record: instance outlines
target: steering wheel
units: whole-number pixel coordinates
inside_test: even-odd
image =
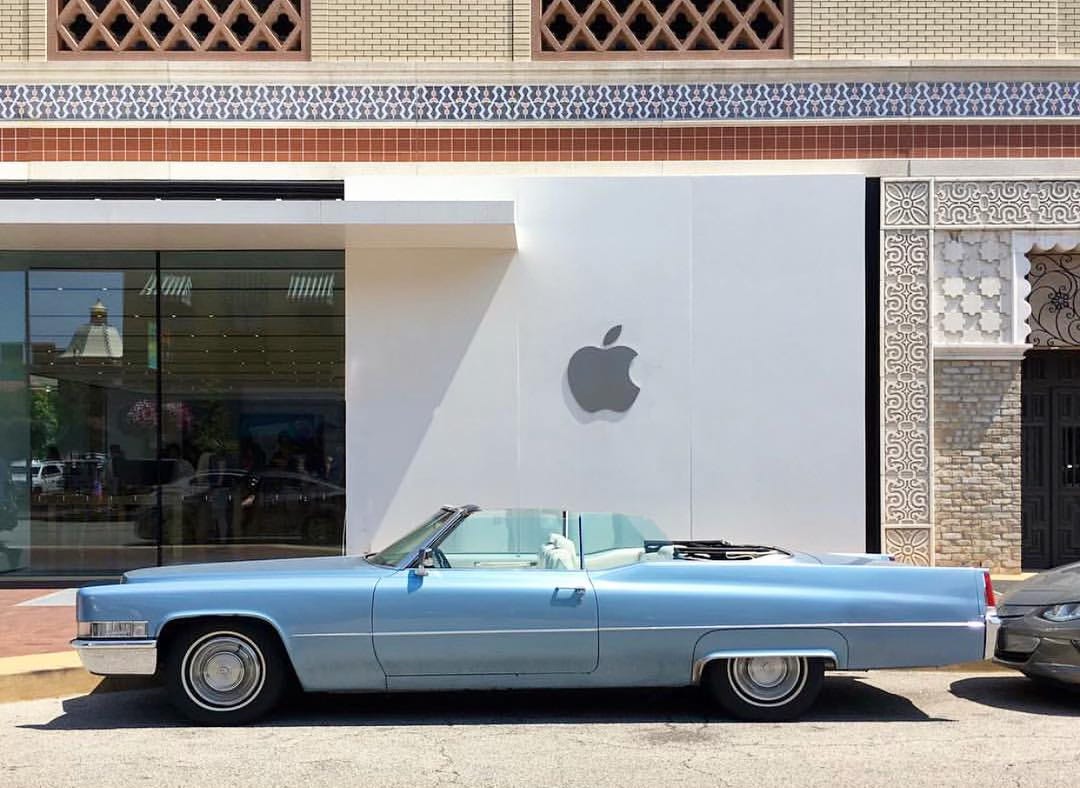
[[[452,568],[444,553],[437,546],[432,549],[432,556],[435,562],[437,568]]]

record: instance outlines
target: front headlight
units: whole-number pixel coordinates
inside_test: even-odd
[[[1049,621],[1060,623],[1080,620],[1080,602],[1074,602],[1056,605],[1047,609],[1041,613],[1041,617]]]
[[[77,627],[77,636],[81,638],[100,639],[129,639],[147,638],[148,622],[142,621],[125,621],[87,622],[79,621]]]

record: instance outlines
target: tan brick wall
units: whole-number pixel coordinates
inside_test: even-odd
[[[795,0],[793,55],[798,59],[883,58],[891,57],[924,58],[1034,57],[1058,54],[1059,6],[1076,7],[1080,0],[904,0],[900,2],[876,2],[872,0]],[[1074,29],[1061,31],[1074,39],[1078,35]]]
[[[28,39],[28,20],[31,3],[26,0],[0,0],[0,19],[4,20],[0,28],[0,61],[25,61],[28,57],[27,47]]]
[[[48,5],[51,0],[0,0],[0,62],[38,62],[46,60]]]
[[[531,3],[527,0],[312,0],[311,42],[312,60],[433,61],[505,61],[528,58]]]
[[[1020,361],[935,361],[934,394],[934,498],[937,564],[944,566],[970,565],[989,567],[998,573],[1020,572],[1021,526],[1021,442]]]
[[[973,58],[1080,56],[1080,0],[900,0],[892,4],[866,0],[793,0],[793,54],[796,59]],[[311,0],[311,48],[314,61],[521,61],[530,59],[532,0]],[[0,28],[0,61],[44,61],[48,3],[56,0],[0,0],[4,23]]]
[[[1058,0],[1058,26],[1057,31],[1060,53],[1068,55],[1080,55],[1080,0]]]

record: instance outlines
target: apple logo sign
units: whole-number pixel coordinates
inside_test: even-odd
[[[571,356],[567,369],[567,381],[571,395],[580,407],[589,414],[603,410],[625,413],[634,403],[641,389],[630,379],[629,370],[632,362],[638,354],[633,348],[623,345],[613,346],[621,334],[622,325],[615,325],[603,337],[603,347],[586,346],[579,349]]]

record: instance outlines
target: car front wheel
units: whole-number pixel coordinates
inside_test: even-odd
[[[740,719],[755,721],[785,721],[798,718],[813,705],[823,685],[824,673],[824,660],[801,657],[769,656],[765,657],[742,657],[712,662],[704,677],[706,686],[714,698],[729,714]]]
[[[287,659],[277,637],[256,624],[238,621],[197,623],[186,628],[172,641],[166,657],[164,681],[170,700],[183,715],[200,724],[231,725],[248,723],[268,713],[281,699],[287,678]]]

